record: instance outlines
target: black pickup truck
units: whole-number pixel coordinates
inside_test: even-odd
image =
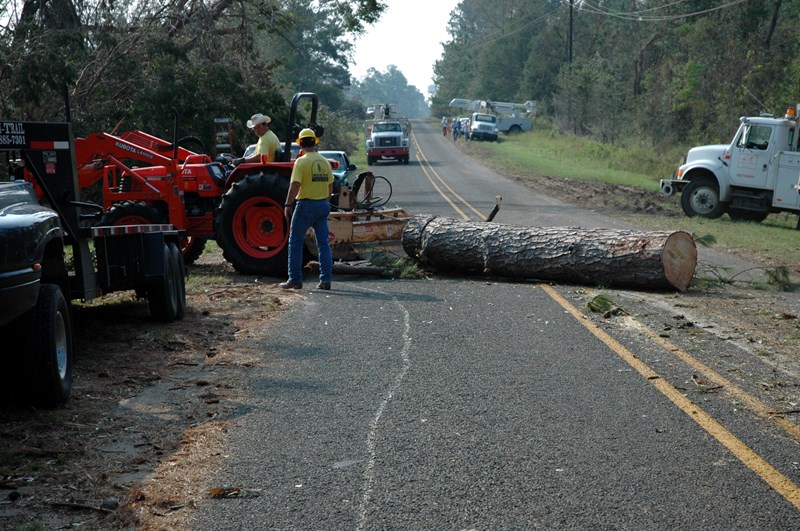
[[[23,181],[0,182],[0,325],[3,329],[3,361],[14,365],[22,371],[17,374],[31,375],[34,382],[28,382],[37,389],[35,403],[49,407],[59,405],[68,399],[71,385],[73,356],[72,330],[68,303],[55,277],[49,278],[43,272],[63,271],[63,266],[51,267],[55,264],[63,264],[64,234],[57,212],[39,204],[32,185]]]

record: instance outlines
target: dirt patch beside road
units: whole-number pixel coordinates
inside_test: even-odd
[[[227,424],[244,410],[246,371],[271,355],[262,346],[272,318],[284,309],[292,296],[258,279],[235,274],[218,253],[206,255],[190,271],[203,287],[188,291],[186,319],[168,324],[152,323],[146,303],[106,298],[96,305],[76,308],[75,313],[79,339],[76,371],[71,400],[64,408],[52,411],[36,411],[13,403],[13,397],[7,397],[0,409],[0,520],[7,529],[103,529],[124,528],[177,529],[191,506],[211,489],[210,475],[224,455]]]

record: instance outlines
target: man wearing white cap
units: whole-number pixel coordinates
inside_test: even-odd
[[[238,158],[233,160],[233,164],[237,166],[242,163],[248,163],[275,162],[277,153],[280,151],[280,141],[276,135],[270,130],[268,125],[271,121],[270,117],[260,113],[256,113],[247,122],[247,127],[253,130],[259,138],[254,152],[251,156],[244,158]],[[266,160],[261,156],[266,155]]]

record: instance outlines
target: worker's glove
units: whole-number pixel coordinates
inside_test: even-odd
[[[231,163],[233,166],[237,166],[241,164],[245,159],[243,158],[236,158],[232,159]]]

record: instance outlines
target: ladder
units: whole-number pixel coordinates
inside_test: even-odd
[[[232,138],[233,132],[233,121],[229,118],[214,118],[215,140],[215,155],[222,153],[229,153],[235,156],[234,151]]]

